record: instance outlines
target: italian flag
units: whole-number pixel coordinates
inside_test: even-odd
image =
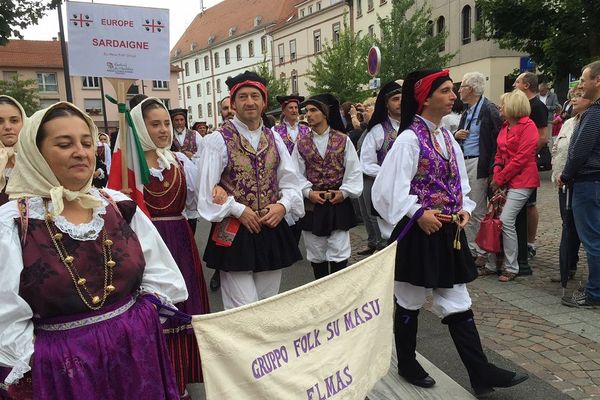
[[[123,188],[123,176],[121,165],[122,161],[122,157],[126,157],[127,162],[128,186],[132,191],[129,196],[133,199],[141,211],[148,216],[150,216],[149,212],[145,204],[143,195],[144,185],[148,183],[150,174],[143,150],[132,120],[129,111],[125,111],[126,123],[125,129],[120,129],[116,142],[111,165],[107,187],[119,191]],[[125,155],[120,147],[121,139],[121,135],[126,135],[126,153]]]

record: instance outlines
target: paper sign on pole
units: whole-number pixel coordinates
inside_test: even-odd
[[[71,75],[127,79],[170,80],[169,47],[169,9],[148,8],[92,3],[74,2],[68,1],[67,8],[69,65]]]
[[[199,345],[207,399],[304,400],[363,400],[375,383],[387,373],[390,365],[393,336],[393,290],[396,243],[384,250],[338,273],[254,304],[214,314],[194,316],[193,325]]]

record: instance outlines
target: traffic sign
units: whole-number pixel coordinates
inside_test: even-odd
[[[370,48],[368,55],[368,72],[373,78],[379,73],[381,65],[381,54],[380,50],[376,45]]]

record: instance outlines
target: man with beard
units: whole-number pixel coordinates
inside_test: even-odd
[[[350,198],[356,198],[362,193],[363,185],[359,159],[351,140],[343,131],[343,125],[339,110],[339,103],[335,97],[330,94],[319,94],[311,97],[302,104],[306,109],[306,117],[312,131],[299,133],[293,153],[293,157],[297,165],[303,194],[306,199],[306,215],[299,223],[302,227],[302,233],[307,251],[307,258],[311,263],[316,280],[346,267],[351,253],[349,229],[356,226],[354,211]]]
[[[471,300],[466,285],[478,276],[463,229],[468,222],[475,203],[467,197],[470,189],[463,156],[459,145],[448,130],[440,126],[441,118],[450,113],[456,97],[448,70],[422,70],[410,73],[403,82],[400,133],[382,165],[373,187],[372,200],[376,209],[387,222],[396,226],[391,237],[392,241],[398,237],[394,290],[397,304],[394,321],[394,328],[399,374],[412,384],[427,388],[436,383],[417,361],[415,353],[419,312],[425,302],[429,289],[433,295],[432,310],[442,318],[442,323],[447,325],[459,355],[467,370],[473,390],[477,396],[493,392],[495,387],[510,387],[527,380],[527,375],[501,369],[490,363],[483,351],[471,308]]]
[[[290,228],[283,218],[287,212],[298,218],[303,217],[304,211],[298,178],[290,155],[282,139],[263,125],[261,116],[268,103],[266,80],[253,72],[247,71],[226,80],[231,95],[231,103],[236,114],[232,120],[227,120],[220,129],[206,136],[199,162],[199,187],[198,210],[202,217],[213,223],[204,256],[207,266],[220,271],[221,287],[224,309],[231,309],[278,294],[282,270],[300,259],[301,255]],[[214,204],[213,199],[213,189],[217,184],[227,192],[228,197],[224,204]]]
[[[187,110],[182,108],[169,110],[173,126],[174,138],[171,151],[184,153],[190,160],[195,161],[199,158],[201,147],[202,149],[202,136],[197,132],[187,128]]]

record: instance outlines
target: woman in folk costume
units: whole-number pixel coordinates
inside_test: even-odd
[[[14,166],[15,158],[15,153],[14,146],[16,145],[20,131],[26,118],[25,112],[21,105],[13,98],[5,95],[0,95],[0,206],[8,201],[8,197],[5,193],[5,187]]]
[[[109,190],[101,192],[91,186],[95,163],[97,130],[91,118],[70,103],[60,102],[32,115],[24,124],[17,146],[18,158],[6,190],[11,200],[0,208],[0,276],[4,277],[0,291],[0,365],[12,368],[5,381],[13,398],[90,400],[100,395],[105,399],[178,399],[177,388],[156,306],[180,302],[188,298],[184,280],[160,236],[148,218],[123,194]]]
[[[176,305],[179,310],[190,315],[209,313],[209,303],[198,250],[191,230],[183,214],[186,204],[195,203],[197,196],[197,174],[195,165],[182,153],[174,153],[170,150],[173,138],[171,120],[167,109],[158,98],[147,98],[131,110],[131,116],[139,137],[150,172],[150,182],[144,186],[144,200],[152,221],[158,230],[178,265],[184,277],[189,294],[188,300]],[[191,324],[180,325],[172,323],[164,327],[181,395],[186,396],[186,384],[201,382],[202,378],[199,353],[194,333]]]
[[[8,200],[8,196],[5,192],[6,183],[11,174],[14,165],[15,157],[14,147],[18,139],[19,132],[21,131],[26,115],[22,107],[14,98],[4,95],[0,95],[0,191],[0,205],[5,204]],[[10,368],[0,368],[0,399],[4,400],[8,398],[2,383],[6,377],[10,372]]]

